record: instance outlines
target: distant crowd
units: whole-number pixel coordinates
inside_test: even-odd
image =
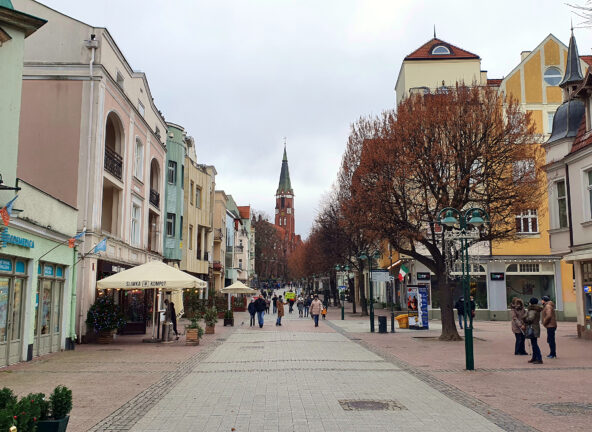
[[[256,299],[252,299],[248,306],[248,311],[250,315],[250,326],[256,326],[255,316],[260,329],[264,324],[264,316],[270,312],[277,316],[275,326],[282,326],[282,318],[285,314],[283,306],[288,305],[288,313],[292,314],[294,310],[294,304],[298,310],[299,318],[311,317],[314,322],[315,327],[318,327],[319,318],[325,319],[327,310],[317,295],[303,297],[300,293],[296,293],[291,289],[282,295],[274,291],[270,291],[262,290],[260,295]]]

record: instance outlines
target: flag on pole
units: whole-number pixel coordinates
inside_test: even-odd
[[[94,247],[93,252],[107,251],[106,250],[106,242],[107,238],[105,238],[101,241]]]
[[[399,281],[403,281],[405,277],[409,272],[409,270],[403,265],[401,265],[401,266],[398,277]]]
[[[9,226],[10,217],[11,215],[14,202],[17,199],[18,195],[11,200],[1,209],[0,210],[0,216],[5,226]]]
[[[83,230],[83,231],[68,240],[69,249],[70,248],[74,248],[75,246],[76,241],[81,239],[86,233],[86,230]]]

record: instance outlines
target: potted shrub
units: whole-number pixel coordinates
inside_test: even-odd
[[[197,318],[193,318],[190,324],[186,326],[186,345],[199,345],[199,339],[203,336],[204,332],[203,327],[199,326]]]
[[[72,391],[65,386],[59,385],[53,391],[49,398],[49,413],[46,408],[46,416],[37,422],[37,432],[65,432],[69,421],[69,414],[72,408]]]
[[[233,311],[231,310],[226,310],[224,317],[224,326],[234,326],[234,320]]]
[[[0,389],[0,431],[8,431],[12,426],[16,425],[15,412],[15,408],[17,401],[17,399],[12,390],[6,387]]]
[[[89,309],[87,316],[86,324],[98,334],[98,343],[111,343],[113,339],[113,333],[124,326],[126,322],[120,310],[119,306],[115,304],[112,297],[105,295],[100,295]]]
[[[204,321],[206,326],[205,333],[208,334],[214,334],[215,325],[218,320],[218,313],[215,307],[212,307],[207,309],[204,315]]]

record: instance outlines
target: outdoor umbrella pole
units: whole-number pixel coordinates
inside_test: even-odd
[[[155,326],[156,308],[156,295],[157,289],[154,289],[153,300],[153,308],[152,327],[152,339],[154,339]]]

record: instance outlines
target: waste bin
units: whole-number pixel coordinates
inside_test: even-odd
[[[387,333],[387,317],[385,316],[378,316],[379,329],[379,333]]]
[[[398,321],[399,327],[399,328],[404,329],[409,328],[408,319],[408,314],[401,314],[394,318]]]
[[[170,322],[165,322],[163,323],[162,324],[162,339],[161,339],[163,342],[167,342],[172,341],[172,323]]]

